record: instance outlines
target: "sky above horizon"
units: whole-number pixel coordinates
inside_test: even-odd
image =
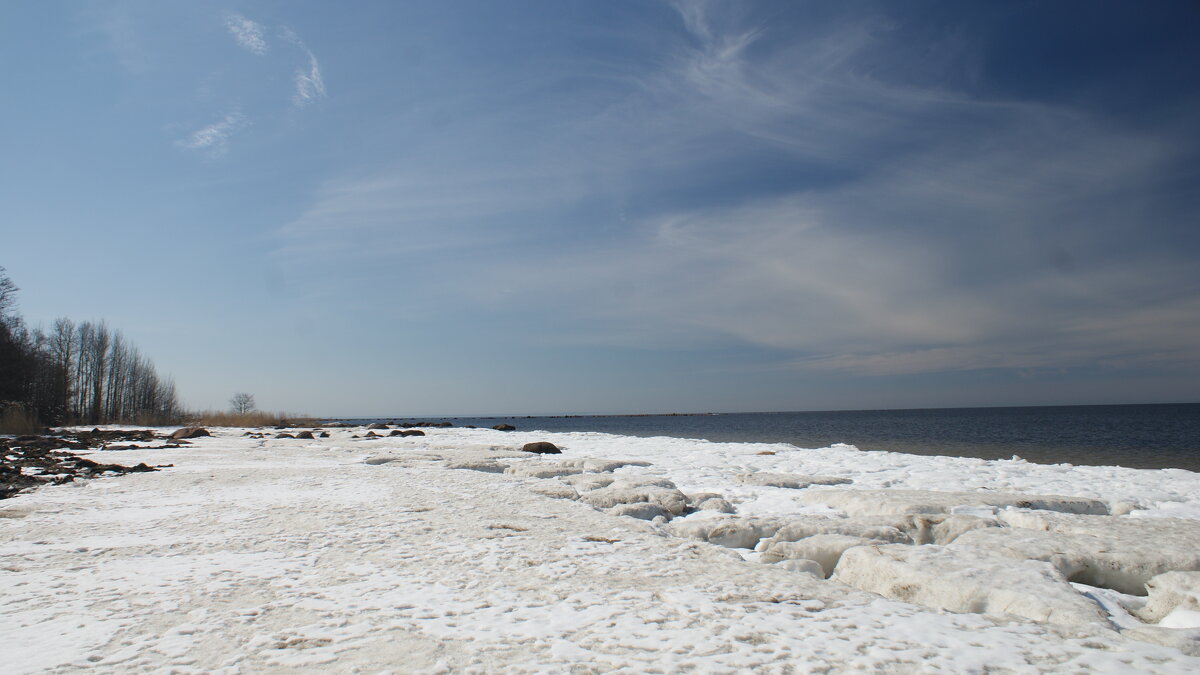
[[[1193,3],[1035,2],[286,2],[166,2],[142,1],[6,3],[0,7],[0,54],[3,58],[0,263],[20,288],[18,311],[34,326],[62,317],[108,321],[172,377],[189,408],[224,409],[233,392],[252,392],[263,409],[331,416],[382,416],[803,410],[1200,401],[1200,98],[1193,66],[1200,61],[1200,6]]]

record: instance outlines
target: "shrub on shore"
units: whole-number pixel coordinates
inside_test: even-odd
[[[20,435],[37,433],[41,428],[35,414],[22,405],[18,404],[0,405],[0,434]]]
[[[278,412],[269,412],[254,410],[249,412],[207,411],[188,413],[185,417],[187,424],[194,426],[258,427],[263,426],[310,426],[317,421],[307,416]]]

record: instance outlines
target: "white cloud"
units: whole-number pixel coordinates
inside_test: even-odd
[[[184,138],[177,141],[176,145],[185,149],[199,151],[211,157],[218,157],[227,153],[230,145],[229,140],[238,131],[249,124],[240,112],[233,112],[226,115],[219,121],[196,130]]]
[[[326,89],[317,58],[295,31],[289,27],[285,26],[279,30],[279,37],[299,47],[304,53],[307,59],[307,66],[301,66],[295,70],[293,78],[295,92],[292,98],[293,105],[300,107],[312,104],[315,100],[326,97]]]
[[[293,97],[293,103],[298,106],[306,106],[317,99],[326,97],[326,90],[316,57],[306,49],[308,60],[308,69],[301,68],[297,69],[294,76],[295,89],[296,91]]]
[[[265,38],[262,25],[255,22],[239,14],[229,14],[226,19],[226,27],[236,42],[245,49],[257,55],[264,55],[268,50],[268,45]]]

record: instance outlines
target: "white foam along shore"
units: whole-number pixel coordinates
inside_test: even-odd
[[[585,433],[428,429],[424,437],[355,438],[363,429],[332,429],[329,439],[244,438],[245,429],[213,429],[214,435],[178,449],[103,451],[91,456],[106,463],[174,465],[161,471],[50,486],[0,502],[0,630],[4,672],[565,672],[571,670],[829,672],[1200,672],[1200,607],[1194,570],[1200,569],[1200,475],[1185,471],[1066,466],[858,451],[846,445],[808,451],[781,444],[740,444]],[[537,457],[518,450],[528,441],[553,441],[564,454]],[[1150,597],[1138,597],[1133,586],[1149,579]]]

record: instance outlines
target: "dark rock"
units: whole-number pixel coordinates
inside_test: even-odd
[[[387,429],[389,428],[387,424],[377,423],[373,423],[367,426],[367,430],[383,429]]]
[[[507,424],[499,424],[492,427],[492,429],[502,431],[513,431],[516,429],[514,426]]]
[[[297,437],[289,433],[279,433],[273,438],[280,439],[286,438],[290,439],[294,439]]]
[[[373,431],[368,431],[365,435],[365,437],[370,438],[376,438],[380,436]]]
[[[310,439],[310,440],[314,439],[314,434],[310,431],[302,431],[298,433],[294,436],[298,439]]]
[[[561,450],[551,442],[537,442],[527,443],[522,446],[522,451],[537,454],[561,454]]]
[[[422,431],[414,429],[409,430],[400,431],[402,436],[425,436],[425,433]]]
[[[403,436],[404,434],[405,433],[401,430],[397,429],[396,430],[392,430],[388,435],[388,437],[392,437]]]
[[[474,429],[477,427],[474,425],[465,425],[464,428],[469,429]]]
[[[32,440],[6,442],[4,452],[0,452],[0,499],[8,498],[22,491],[46,484],[61,484],[73,482],[77,478],[89,478],[102,475],[123,474],[156,470],[143,464],[133,467],[111,464],[100,464],[90,459],[73,454],[66,449],[85,450],[116,440],[142,440],[153,436],[151,431],[119,431],[75,432],[63,431],[52,437],[36,437]]]
[[[319,435],[320,438],[329,438],[330,434],[326,431],[322,431]]]
[[[174,440],[195,438],[199,437],[207,437],[211,435],[206,429],[198,427],[184,427],[173,432],[169,437]],[[92,432],[97,434],[98,429]]]

